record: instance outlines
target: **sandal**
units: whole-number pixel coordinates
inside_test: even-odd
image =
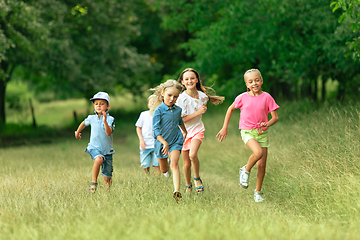
[[[187,193],[193,192],[192,191],[192,184],[189,185],[191,186],[184,185],[186,186],[185,191]]]
[[[182,196],[180,192],[175,190],[173,194],[173,198],[175,199],[177,203],[181,200]]]
[[[97,188],[98,183],[92,182],[91,183],[89,187],[89,192],[91,193],[95,193]]]
[[[196,192],[198,193],[202,193],[204,190],[204,186],[202,185],[201,186],[195,187]],[[200,181],[201,183],[202,184],[202,181],[200,177],[196,178],[194,176],[194,180],[196,181]],[[198,191],[199,190],[201,191]]]

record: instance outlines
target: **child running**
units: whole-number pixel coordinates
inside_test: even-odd
[[[177,202],[182,198],[180,191],[180,172],[178,163],[181,151],[187,132],[181,117],[181,108],[175,105],[176,101],[183,89],[183,86],[175,80],[167,80],[165,83],[161,84],[155,88],[151,89],[156,97],[154,99],[154,103],[150,110],[153,116],[153,136],[155,139],[155,153],[158,158],[161,172],[166,176],[170,177],[169,165],[167,158],[169,157],[171,161],[170,165],[173,175],[173,179],[174,189],[173,196]]]
[[[135,125],[140,144],[140,162],[143,169],[146,174],[150,173],[151,160],[155,171],[156,175],[160,174],[159,162],[155,154],[154,143],[154,139],[152,135],[152,117],[149,110],[143,112],[142,111]],[[149,109],[150,109],[153,103],[153,98],[156,96],[152,95],[148,99],[147,104]]]
[[[113,158],[112,156],[115,152],[112,147],[112,133],[115,127],[115,119],[107,113],[110,107],[110,99],[109,95],[105,92],[97,92],[90,100],[94,103],[95,115],[90,115],[80,124],[78,128],[75,132],[75,137],[80,140],[81,138],[81,131],[87,126],[91,125],[91,130],[90,141],[87,148],[85,150],[86,153],[89,153],[94,162],[92,172],[92,181],[89,188],[89,192],[95,193],[98,184],[97,180],[101,165],[101,175],[103,175],[105,184],[109,190],[112,183],[113,162]]]
[[[181,93],[176,103],[176,104],[182,108],[181,116],[182,116],[187,131],[187,135],[182,150],[184,175],[186,182],[186,192],[192,192],[191,171],[191,166],[193,166],[194,175],[195,191],[200,194],[205,190],[199,174],[200,166],[198,155],[198,151],[203,140],[205,128],[202,120],[202,116],[207,110],[207,105],[208,100],[215,105],[223,102],[224,97],[215,96],[208,93],[208,90],[215,92],[212,88],[206,87],[202,85],[199,73],[195,70],[191,68],[185,68],[180,75],[178,81],[185,86],[186,90]]]
[[[271,95],[261,90],[261,88],[263,81],[260,71],[256,69],[251,69],[245,72],[244,77],[245,83],[247,88],[247,92],[238,95],[232,105],[228,109],[226,113],[224,123],[222,128],[217,135],[219,141],[221,142],[226,138],[228,131],[227,129],[230,118],[234,110],[235,109],[239,108],[241,112],[240,115],[239,127],[242,139],[252,152],[252,153],[246,165],[240,168],[240,174],[239,183],[244,189],[248,188],[248,181],[251,170],[256,163],[258,168],[256,189],[254,191],[254,198],[255,202],[264,202],[263,194],[261,190],[265,174],[266,163],[268,152],[269,142],[267,129],[278,121],[278,116],[276,111],[279,107],[271,96]],[[271,118],[268,122],[268,113],[271,113]]]

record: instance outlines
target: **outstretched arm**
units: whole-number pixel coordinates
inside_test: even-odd
[[[77,130],[75,132],[75,137],[76,139],[81,140],[81,132],[85,127],[85,122],[83,121],[79,126]]]
[[[222,128],[216,136],[217,138],[218,136],[218,141],[221,142],[226,138],[228,131],[228,129],[227,131],[229,121],[232,114],[235,109],[235,106],[232,104],[228,109],[225,116],[224,123]]]

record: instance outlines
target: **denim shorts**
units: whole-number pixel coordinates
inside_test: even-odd
[[[159,163],[157,157],[155,155],[155,149],[153,148],[149,148],[151,149],[144,149],[146,150],[140,149],[140,159],[141,165],[143,168],[147,168],[151,166],[151,160],[152,162],[152,166],[159,166]]]
[[[112,154],[108,155],[104,155],[100,153],[101,152],[95,149],[90,149],[92,150],[85,149],[85,152],[89,154],[94,161],[97,157],[101,157],[103,158],[103,162],[101,166],[101,175],[107,178],[111,178],[112,177],[113,167],[113,159]]]
[[[239,132],[241,132],[241,137],[245,144],[251,139],[254,139],[258,142],[261,147],[268,147],[270,146],[268,138],[267,131],[261,130],[261,134],[259,134],[258,129],[244,130],[243,129]]]

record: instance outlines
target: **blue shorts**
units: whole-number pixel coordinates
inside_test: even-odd
[[[153,168],[154,166],[158,167],[159,165],[159,163],[157,158],[155,155],[155,149],[153,148],[149,148],[151,149],[144,149],[146,150],[140,149],[140,159],[141,165],[143,168],[147,168],[151,166],[151,161],[152,159],[152,164]]]
[[[267,131],[262,130],[260,135],[257,129],[245,130],[242,129],[241,132],[241,137],[245,144],[251,139],[255,139],[259,144],[261,147],[265,147],[267,148],[270,146],[268,138]]]
[[[103,158],[103,162],[101,166],[101,175],[107,178],[112,178],[113,166],[113,159],[112,154],[108,155],[104,155],[100,153],[101,152],[95,149],[90,149],[92,150],[85,149],[85,152],[89,154],[94,161],[97,157],[101,157]]]

